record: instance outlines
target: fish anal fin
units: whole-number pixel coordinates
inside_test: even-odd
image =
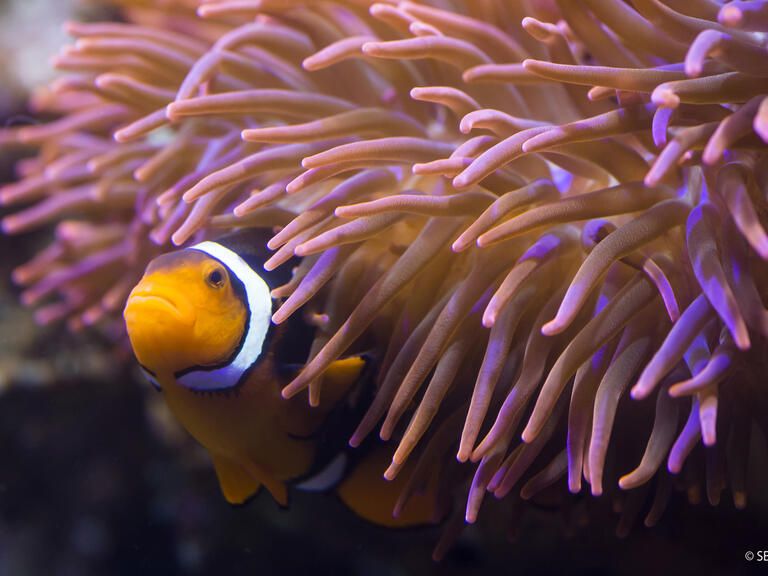
[[[237,505],[245,503],[251,497],[257,493],[261,486],[260,482],[252,477],[244,468],[235,462],[225,457],[211,454],[211,457],[221,490],[225,498],[230,504]]]
[[[260,466],[252,462],[243,462],[243,466],[247,471],[250,476],[264,486],[270,493],[275,501],[282,507],[287,507],[288,503],[288,490],[285,482],[280,480]]]

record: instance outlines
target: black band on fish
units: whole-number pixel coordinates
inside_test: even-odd
[[[159,381],[157,379],[156,375],[151,371],[143,366],[139,364],[139,368],[147,381],[158,391],[163,391]]]
[[[272,300],[268,285],[238,254],[216,242],[206,241],[189,248],[203,252],[222,263],[242,284],[245,290],[245,305],[248,311],[248,324],[245,329],[244,339],[235,357],[225,365],[209,369],[201,368],[186,372],[177,376],[178,383],[189,389],[200,391],[211,391],[222,390],[236,387],[244,376],[260,357],[271,322]]]

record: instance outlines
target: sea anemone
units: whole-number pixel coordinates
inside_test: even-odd
[[[768,2],[623,0],[434,1],[303,0],[115,0],[126,22],[67,25],[76,42],[53,60],[67,74],[33,98],[34,108],[59,119],[0,132],[0,144],[38,146],[39,154],[18,164],[19,180],[0,192],[4,206],[25,205],[2,220],[3,231],[13,235],[56,222],[54,242],[13,274],[42,324],[64,319],[73,330],[96,325],[119,338],[121,305],[150,258],[172,247],[241,227],[272,226],[270,269],[302,256],[290,282],[272,294],[285,300],[273,319],[276,324],[299,312],[318,329],[308,366],[283,392],[288,397],[309,389],[309,402],[319,402],[319,375],[364,334],[377,341],[379,367],[374,399],[349,442],[356,447],[380,425],[379,435],[397,447],[385,476],[393,479],[410,457],[417,464],[395,513],[438,467],[450,489],[467,497],[463,517],[473,523],[486,492],[528,499],[566,489],[626,498],[618,530],[625,531],[654,486],[645,524],[656,523],[675,483],[697,500],[703,479],[713,505],[728,486],[736,508],[745,506],[751,436],[768,424],[768,398],[759,381],[768,359],[768,239],[764,227],[768,214],[768,71]]]

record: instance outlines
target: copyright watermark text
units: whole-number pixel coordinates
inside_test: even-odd
[[[759,550],[755,551],[749,550],[744,553],[745,560],[749,561],[764,562],[768,562],[768,550]]]

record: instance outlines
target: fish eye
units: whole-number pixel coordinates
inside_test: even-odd
[[[209,272],[206,277],[206,281],[211,287],[216,288],[220,288],[224,286],[226,278],[225,277],[225,272],[220,268],[215,268]]]

